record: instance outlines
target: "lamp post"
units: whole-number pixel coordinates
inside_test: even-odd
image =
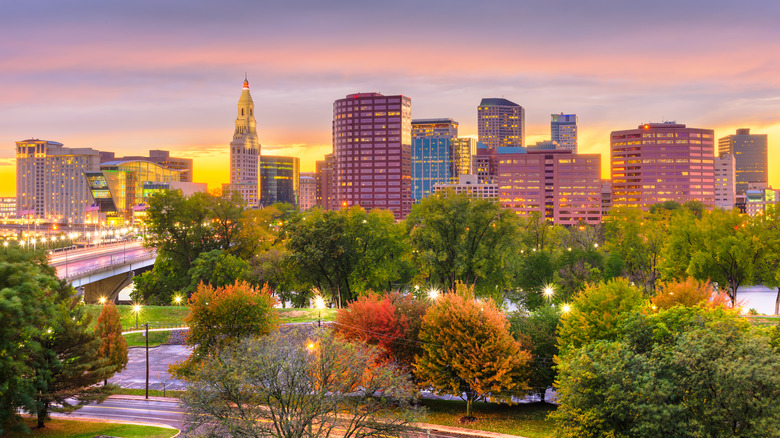
[[[323,298],[320,296],[316,296],[315,299],[315,306],[317,307],[318,311],[318,327],[321,327],[321,310],[325,307],[325,303]]]
[[[136,329],[140,328],[139,327],[138,317],[141,309],[141,305],[136,304],[135,306],[134,304],[133,311],[135,312],[136,320]]]
[[[145,324],[146,351],[146,383],[145,398],[148,399],[149,395],[149,372],[150,368],[149,363],[149,323],[148,320]]]

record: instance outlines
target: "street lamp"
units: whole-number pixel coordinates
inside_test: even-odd
[[[571,305],[567,303],[566,303],[562,305],[561,309],[564,314],[566,314],[570,312],[571,310]]]
[[[175,295],[173,300],[176,305],[180,305],[182,301],[182,296],[178,295]]]
[[[315,306],[318,310],[318,326],[321,327],[321,310],[325,307],[325,303],[323,297],[319,295],[315,297]]]
[[[140,328],[139,327],[138,318],[142,306],[138,304],[135,304],[133,307],[133,312],[135,312],[136,320],[136,329]]]
[[[554,295],[554,290],[552,286],[550,285],[545,285],[545,287],[543,289],[543,294],[549,301]]]
[[[440,291],[436,288],[431,288],[428,293],[429,298],[435,301],[437,300],[440,294]]]
[[[99,299],[99,303],[102,305],[105,305],[107,300],[105,296],[101,296]]]

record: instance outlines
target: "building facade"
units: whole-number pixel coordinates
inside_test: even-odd
[[[745,193],[745,213],[751,216],[762,215],[766,213],[768,206],[776,209],[780,201],[780,191],[771,188],[762,183],[751,183]]]
[[[412,138],[436,137],[443,138],[458,138],[458,129],[459,123],[450,118],[441,118],[439,119],[416,119],[411,121],[412,131]]]
[[[356,93],[334,102],[333,134],[334,154],[336,161],[336,196],[339,207],[344,208],[359,205],[367,210],[376,208],[390,210],[397,219],[403,219],[410,211],[412,202],[411,195],[411,99],[402,95],[387,96],[377,93]]]
[[[298,205],[301,210],[307,210],[317,205],[317,184],[316,177],[314,172],[301,172],[299,178],[299,201]]]
[[[457,181],[458,170],[456,162],[456,152],[453,147],[452,140],[457,137],[458,123],[450,119],[425,119],[421,120],[412,120],[411,177],[411,195],[414,202],[418,202],[432,192],[434,184],[449,184]]]
[[[503,98],[483,98],[478,108],[478,141],[482,143],[489,148],[525,146],[525,112],[522,106]]]
[[[464,194],[472,198],[479,199],[498,200],[498,184],[485,184],[479,183],[477,175],[460,174],[457,183],[451,184],[437,184],[433,186],[433,193],[439,193],[443,191],[448,190],[458,195]]]
[[[16,205],[16,198],[12,197],[0,197],[0,218],[16,218],[17,214]]]
[[[714,172],[715,206],[722,209],[729,210],[735,208],[736,198],[735,169],[735,163],[734,156],[729,153],[714,158]]]
[[[334,210],[339,208],[336,196],[336,186],[335,177],[336,171],[335,166],[336,166],[334,154],[326,154],[324,160],[316,161],[315,166],[316,167],[315,176],[317,186],[316,191],[316,205],[326,210]]]
[[[286,203],[297,207],[299,199],[300,159],[296,157],[278,156],[261,156],[260,163],[260,177],[261,197],[260,202],[263,207],[277,203]]]
[[[750,129],[737,129],[736,134],[718,139],[718,155],[730,154],[734,155],[735,165],[735,177],[736,191],[738,195],[744,195],[750,183],[768,184],[768,158],[767,151],[768,139],[766,134],[750,134]]]
[[[675,201],[681,203],[689,201],[701,201],[707,208],[712,208],[715,202],[714,183],[714,131],[709,129],[689,128],[685,125],[672,122],[641,124],[635,129],[611,132],[611,155],[612,201],[613,207],[635,207],[648,210],[651,205],[667,201]]]
[[[230,144],[230,184],[223,185],[223,192],[238,192],[248,207],[255,207],[259,205],[260,197],[259,161],[261,148],[257,134],[253,100],[250,93],[248,80],[245,79],[240,97],[237,105],[238,109],[233,138]]]
[[[551,114],[551,140],[557,143],[560,148],[572,151],[577,154],[577,144],[578,138],[577,121],[578,119],[576,114]]]
[[[163,150],[150,150],[148,156],[128,156],[116,158],[114,152],[101,152],[101,162],[118,161],[120,160],[125,161],[144,161],[156,163],[168,169],[178,170],[179,174],[180,182],[193,182],[193,159],[171,157],[169,151]]]
[[[57,142],[33,139],[16,142],[16,210],[19,217],[40,219],[45,221],[76,224],[84,223],[86,209],[91,200],[84,174],[88,171],[98,170],[100,163],[100,151],[88,148],[68,148]]]
[[[579,223],[596,224],[600,223],[602,218],[602,204],[600,170],[600,156],[596,154],[574,154],[569,150],[529,150],[524,153],[512,152],[498,153],[498,161],[499,201],[502,207],[511,209],[521,216],[527,216],[537,212],[541,217],[560,225],[574,225]]]

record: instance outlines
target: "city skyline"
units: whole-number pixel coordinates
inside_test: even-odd
[[[775,25],[780,3],[768,1],[739,5],[724,1],[674,3],[668,0],[649,3],[602,1],[574,4],[558,1],[540,3],[500,1],[483,4],[468,2],[398,2],[391,4],[288,2],[283,4],[243,1],[134,2],[124,5],[80,0],[69,2],[44,1],[0,4],[0,16],[8,18],[0,30],[0,143],[0,196],[15,195],[15,142],[32,138],[60,142],[71,148],[91,148],[126,155],[152,149],[170,150],[172,155],[194,159],[194,182],[207,182],[212,190],[229,181],[229,146],[235,118],[235,102],[246,72],[255,101],[258,137],[265,155],[289,155],[301,158],[301,171],[314,171],[314,162],[331,152],[333,101],[351,93],[370,92],[411,97],[412,119],[449,118],[459,121],[461,137],[477,137],[477,108],[482,98],[506,98],[526,108],[527,144],[550,139],[550,114],[578,114],[579,153],[601,153],[603,177],[609,174],[609,133],[652,122],[671,121],[714,131],[716,140],[744,128],[769,136],[769,183],[780,183],[780,117],[780,78],[775,73],[780,61],[780,31]]]

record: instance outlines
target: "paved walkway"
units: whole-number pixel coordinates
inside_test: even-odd
[[[185,390],[185,382],[171,378],[168,372],[168,365],[184,360],[190,353],[190,348],[184,345],[162,345],[149,349],[149,389],[160,390]],[[124,388],[145,389],[146,385],[146,347],[130,347],[128,351],[128,363],[126,369],[110,378],[109,382]]]

